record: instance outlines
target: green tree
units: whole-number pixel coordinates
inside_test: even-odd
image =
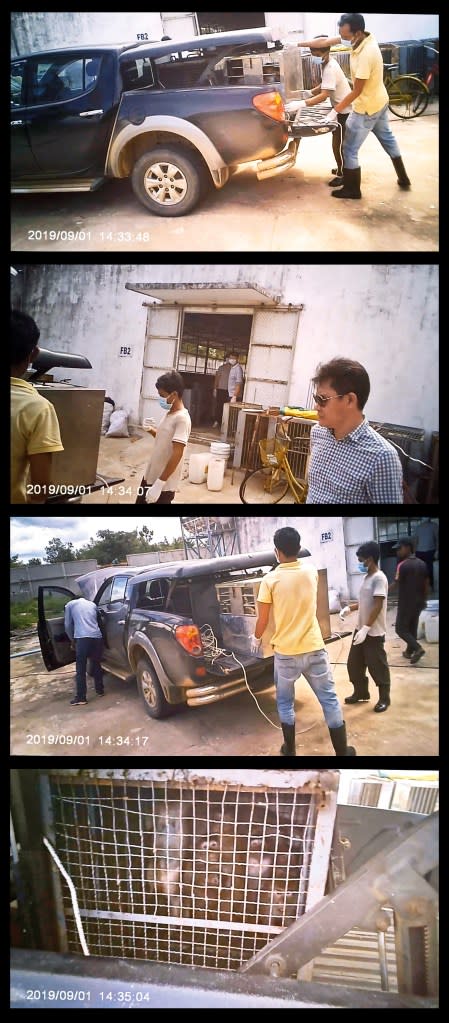
[[[154,533],[145,525],[139,532],[138,528],[131,531],[119,531],[115,532],[107,529],[99,530],[96,537],[90,539],[88,543],[78,550],[78,558],[95,558],[100,566],[115,563],[126,563],[127,554],[144,553],[151,549],[151,540]]]
[[[71,542],[64,543],[60,538],[52,538],[49,542],[45,549],[47,563],[52,563],[72,561],[76,560],[76,554]]]
[[[29,560],[28,565],[41,565],[42,563],[41,559],[37,558],[32,558],[30,559]]]
[[[19,560],[19,555],[17,554],[10,557],[10,567],[25,567],[25,563],[23,561]]]

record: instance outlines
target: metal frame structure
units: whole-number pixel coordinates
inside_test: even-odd
[[[207,516],[205,517],[181,517],[181,527],[186,557],[192,559],[219,557],[240,553],[238,537],[234,516],[226,517]]]

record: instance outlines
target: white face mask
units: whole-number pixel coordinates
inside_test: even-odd
[[[317,65],[321,65],[322,63],[322,58],[317,56],[312,56],[312,62]]]

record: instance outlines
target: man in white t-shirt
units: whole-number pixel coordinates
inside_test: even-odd
[[[185,450],[191,431],[191,421],[190,416],[182,401],[184,382],[180,374],[173,370],[159,377],[156,383],[160,404],[166,413],[157,428],[150,426],[148,430],[155,439],[155,444],[140,487],[136,504],[171,504],[180,485]]]
[[[385,649],[386,619],[388,588],[388,579],[378,566],[380,551],[379,545],[374,541],[367,541],[360,546],[356,552],[359,563],[359,569],[365,576],[360,590],[358,602],[350,602],[340,614],[341,618],[346,610],[359,610],[358,624],[349,653],[347,667],[350,680],[354,688],[353,694],[345,699],[346,705],[370,700],[366,671],[368,670],[379,690],[379,698],[374,708],[377,713],[386,711],[390,703],[390,674]]]
[[[301,116],[300,111],[303,105],[307,108],[315,106],[329,98],[333,108],[349,94],[351,87],[339,63],[335,58],[330,56],[330,45],[326,48],[322,46],[316,49],[310,44],[310,50],[313,61],[321,66],[322,73],[321,84],[312,89],[309,98],[301,101],[297,117]],[[345,131],[345,125],[352,108],[350,103],[342,112],[337,114],[338,124],[336,130],[332,132],[332,147],[337,166],[332,171],[336,176],[327,183],[331,186],[343,185],[343,142]],[[319,36],[321,41],[326,37]]]

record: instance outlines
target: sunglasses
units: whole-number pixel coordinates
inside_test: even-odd
[[[328,401],[334,398],[338,397],[342,397],[345,395],[339,394],[328,396],[323,396],[319,394],[315,393],[312,397],[315,404],[317,404],[322,407],[324,407]]]

